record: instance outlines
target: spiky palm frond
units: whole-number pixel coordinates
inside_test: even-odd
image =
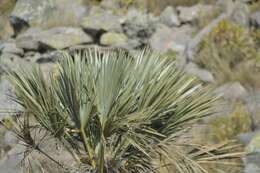
[[[123,51],[101,51],[90,49],[83,52],[72,54],[64,53],[62,58],[58,65],[57,73],[49,75],[50,80],[44,79],[43,73],[39,68],[35,67],[32,73],[24,71],[10,73],[10,80],[14,85],[18,103],[24,108],[24,112],[33,116],[41,126],[55,138],[61,141],[65,146],[82,164],[99,173],[117,172],[124,173],[137,173],[158,172],[157,165],[152,161],[159,160],[176,167],[176,172],[185,173],[205,173],[206,171],[197,160],[193,153],[181,149],[179,138],[184,136],[189,126],[199,119],[213,113],[212,105],[218,100],[208,88],[203,87],[197,79],[184,73],[176,68],[175,63],[147,49],[131,55]],[[210,151],[199,153],[209,156]]]

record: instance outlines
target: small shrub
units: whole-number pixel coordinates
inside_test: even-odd
[[[194,61],[199,64],[203,68],[205,68],[211,71],[217,80],[218,83],[224,83],[230,81],[238,81],[247,87],[259,87],[259,83],[256,74],[260,74],[257,65],[259,62],[259,54],[255,43],[253,39],[250,35],[247,29],[243,27],[228,20],[222,20],[202,42],[200,46],[198,54]]]
[[[225,115],[214,118],[211,119],[208,126],[209,132],[208,130],[209,139],[215,143],[219,143],[218,142],[232,139],[236,139],[237,135],[241,133],[248,132],[251,130],[252,123],[251,118],[249,113],[246,109],[245,106],[240,103],[236,103],[234,107],[232,112],[228,115]]]

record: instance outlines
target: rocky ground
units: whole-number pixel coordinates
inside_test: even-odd
[[[258,30],[260,26],[260,11],[256,10],[250,11],[249,7],[253,0],[236,0],[235,2],[227,0],[219,0],[213,4],[196,4],[192,6],[168,6],[157,16],[149,10],[134,6],[130,6],[124,9],[121,4],[113,0],[103,0],[99,5],[91,5],[83,0],[19,0],[15,1],[5,0],[0,1],[0,30],[0,71],[1,75],[0,90],[0,106],[1,110],[15,110],[19,109],[16,104],[12,103],[7,95],[12,94],[12,88],[5,78],[6,72],[21,68],[29,68],[35,64],[39,64],[47,72],[51,71],[52,66],[57,60],[57,56],[60,50],[74,50],[87,48],[93,46],[106,48],[119,47],[130,50],[134,50],[149,46],[153,49],[167,55],[177,59],[178,66],[189,73],[198,77],[206,84],[216,84],[215,76],[210,71],[200,67],[194,60],[198,51],[201,42],[223,19],[229,19],[246,28],[253,26]],[[239,134],[238,137],[245,146],[248,153],[244,158],[243,173],[260,173],[260,115],[258,115],[260,106],[260,90],[256,89],[249,89],[239,82],[230,81],[217,86],[216,93],[223,95],[225,100],[229,103],[235,100],[240,100],[246,107],[252,120],[252,126],[247,132]],[[1,138],[0,143],[1,147],[0,156],[0,173],[10,173],[17,172],[18,168],[16,166],[22,158],[13,154],[22,150],[20,145],[15,145],[18,143],[17,139],[3,129],[0,129]],[[0,119],[2,120],[9,116],[5,113],[0,113]],[[222,109],[225,113],[229,111],[227,104]]]

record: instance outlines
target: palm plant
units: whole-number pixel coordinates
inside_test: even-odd
[[[176,68],[174,61],[162,57],[158,54],[147,49],[132,55],[124,51],[99,51],[95,49],[90,49],[72,54],[64,52],[55,72],[50,73],[47,80],[39,67],[34,67],[32,72],[24,70],[10,73],[10,80],[15,87],[16,101],[24,108],[22,125],[12,130],[30,149],[38,151],[65,169],[72,166],[64,165],[42,150],[39,144],[43,139],[35,143],[33,132],[36,126],[47,133],[43,136],[54,138],[62,144],[66,150],[70,152],[78,165],[84,167],[86,172],[109,173],[142,173],[159,172],[162,167],[177,173],[203,173],[207,172],[203,164],[213,161],[230,158],[239,157],[239,153],[225,154],[233,147],[226,143],[210,148],[193,144],[188,139],[188,130],[197,120],[214,112],[212,107],[218,99],[212,93],[209,88],[203,87],[197,79],[184,73]]]

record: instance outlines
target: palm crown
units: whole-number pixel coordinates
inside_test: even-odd
[[[45,78],[42,71],[38,67],[33,68],[33,72],[14,72],[10,74],[10,80],[15,85],[16,100],[24,109],[23,113],[29,118],[24,118],[23,130],[15,129],[16,134],[31,148],[44,152],[33,141],[32,137],[28,138],[31,134],[30,130],[30,117],[34,118],[40,127],[49,132],[50,136],[59,140],[72,155],[77,162],[86,167],[90,171],[101,173],[135,173],[158,172],[160,167],[171,167],[170,172],[191,173],[202,173],[207,172],[200,163],[207,158],[214,160],[214,148],[200,150],[198,146],[193,145],[186,140],[179,140],[187,134],[187,129],[198,119],[213,113],[212,105],[216,102],[217,98],[195,78],[186,74],[176,68],[175,62],[147,49],[131,55],[122,50],[116,51],[99,51],[94,48],[81,52],[70,54],[64,52],[59,63],[57,73],[49,73],[49,80]],[[223,144],[219,149],[218,155],[225,151]],[[23,131],[27,127],[29,131]],[[216,159],[225,158],[220,156]]]

